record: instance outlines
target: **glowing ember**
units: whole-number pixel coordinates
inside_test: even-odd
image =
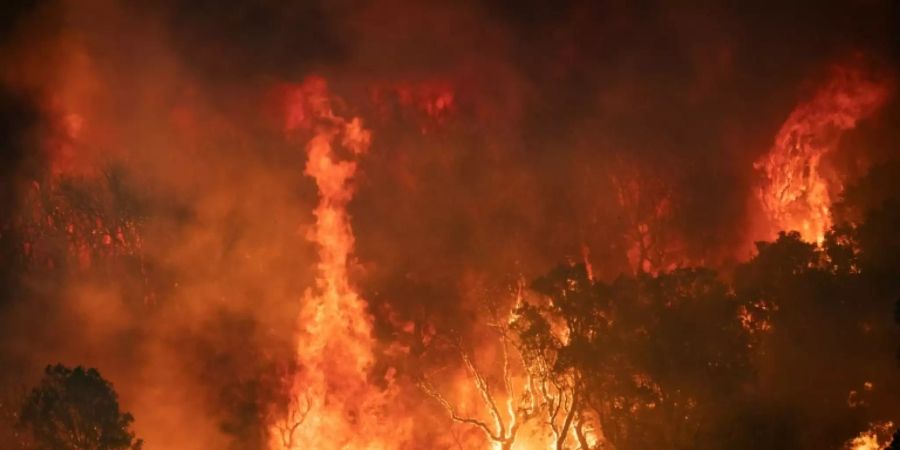
[[[854,438],[847,442],[844,446],[844,450],[885,450],[890,444],[890,437],[893,427],[893,423],[889,421],[873,423],[868,430],[864,431]]]
[[[775,230],[797,230],[806,241],[822,242],[826,231],[831,225],[830,207],[834,196],[842,191],[842,180],[827,173],[823,159],[837,147],[842,133],[855,127],[858,122],[874,113],[886,100],[889,89],[884,83],[868,78],[861,70],[845,67],[836,67],[827,83],[822,86],[812,99],[797,106],[779,130],[772,149],[753,165],[763,172],[764,180],[758,196]]]

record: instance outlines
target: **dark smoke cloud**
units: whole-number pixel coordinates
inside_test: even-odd
[[[5,43],[16,30],[19,25],[21,20],[37,8],[43,3],[48,3],[38,0],[11,0],[5,3],[0,10],[2,14],[2,19],[0,19],[0,42]]]
[[[239,82],[261,76],[301,78],[315,68],[342,62],[348,49],[349,37],[341,35],[335,24],[337,19],[326,6],[329,2],[312,1],[294,2],[260,2],[203,0],[189,3],[173,1],[158,2],[162,20],[180,57],[191,62],[190,68],[197,71],[204,79]]]
[[[23,167],[27,162],[35,160],[36,128],[39,123],[39,113],[28,93],[19,92],[4,85],[0,87],[0,178],[2,182],[0,189],[0,204],[6,211],[15,210],[17,182],[34,174],[35,167]],[[0,12],[0,49],[7,48],[22,20],[38,7],[38,1],[17,0],[4,3]]]

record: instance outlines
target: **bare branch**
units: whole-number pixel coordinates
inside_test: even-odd
[[[450,402],[438,391],[434,387],[430,382],[424,380],[417,384],[421,390],[434,399],[448,412],[452,420],[456,422],[473,425],[481,429],[492,441],[500,441],[500,436],[493,433],[488,425],[481,421],[473,418],[469,418],[460,416]]]
[[[489,382],[475,364],[469,353],[464,350],[457,339],[456,345],[468,376],[477,390],[484,406],[493,423],[493,427],[486,422],[472,417],[463,417],[455,408],[427,379],[423,379],[418,385],[420,389],[439,403],[448,413],[454,422],[468,424],[476,427],[482,431],[488,439],[503,449],[509,449],[514,442],[521,425],[531,419],[539,409],[539,405],[535,398],[534,389],[536,382],[530,373],[526,371],[526,380],[521,392],[516,393],[507,329],[507,324],[496,320],[489,325],[499,332],[502,358],[502,382],[506,397],[506,408],[508,415],[508,422],[500,412]],[[522,357],[521,350],[518,357]]]
[[[281,438],[282,444],[286,449],[293,449],[295,434],[297,430],[305,421],[312,407],[312,401],[308,392],[304,392],[303,399],[305,403],[301,406],[299,398],[293,398],[288,406],[288,410],[285,417],[277,427]]]

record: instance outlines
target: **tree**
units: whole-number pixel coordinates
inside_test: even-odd
[[[45,368],[45,375],[40,384],[26,397],[20,413],[20,423],[33,434],[37,448],[41,450],[139,450],[142,446],[142,440],[136,438],[130,428],[133,418],[131,414],[120,411],[117,396],[111,384],[102,377],[96,369],[85,369],[79,366],[72,369],[59,364]]]
[[[677,228],[673,212],[674,186],[659,172],[635,163],[620,160],[615,165],[610,178],[622,212],[621,218],[625,241],[628,248],[628,258],[632,265],[635,273],[656,272],[673,262],[677,252],[673,246],[673,235]]]
[[[538,301],[520,305],[513,326],[522,342],[533,377],[550,387],[547,408],[555,412],[560,406],[565,414],[550,415],[547,422],[557,438],[556,449],[593,448],[597,443],[612,444],[616,449],[671,448],[697,448],[703,442],[706,448],[718,448],[710,437],[721,425],[721,411],[727,411],[750,374],[749,335],[738,319],[742,305],[712,271],[703,269],[681,269],[655,276],[640,274],[635,277],[623,277],[610,284],[590,279],[583,264],[561,265],[532,284],[532,289],[541,296]]]
[[[897,256],[896,230],[900,230],[900,216],[886,208],[863,214],[865,223],[842,223],[832,229],[821,246],[806,242],[795,232],[783,233],[773,242],[757,244],[758,254],[735,269],[734,290],[739,299],[751,308],[750,315],[762,318],[766,325],[757,342],[758,371],[753,389],[753,405],[746,411],[789,411],[788,415],[769,417],[767,431],[757,430],[752,433],[755,448],[836,448],[866,424],[882,419],[888,411],[896,411],[896,361],[891,356],[896,347],[893,319],[890,315],[896,291]]]
[[[608,420],[618,425],[618,434],[610,427],[609,437],[627,442],[618,448],[727,448],[720,431],[727,420],[723,412],[733,409],[738,402],[742,387],[752,376],[750,356],[750,335],[741,325],[739,315],[745,304],[733,295],[715,272],[701,267],[615,281],[609,288],[611,311],[612,335],[626,350],[610,376],[626,377],[631,383],[617,382],[619,407],[614,398],[607,401]]]
[[[421,390],[440,404],[454,422],[470,425],[480,429],[493,448],[504,450],[511,449],[522,426],[534,416],[536,408],[530,382],[526,382],[521,392],[517,394],[513,385],[513,377],[511,373],[508,336],[505,329],[499,328],[502,360],[502,379],[503,391],[501,396],[496,396],[486,376],[474,363],[471,356],[458,341],[454,343],[468,375],[480,397],[490,420],[486,421],[474,416],[467,416],[463,414],[425,377],[418,383]],[[500,400],[505,400],[502,404]]]
[[[591,448],[591,443],[597,440],[596,433],[591,433],[586,414],[593,398],[585,391],[592,376],[588,361],[610,361],[602,352],[611,348],[602,342],[608,334],[607,304],[598,295],[597,284],[593,283],[584,264],[560,265],[546,276],[538,279],[531,286],[532,290],[552,300],[544,304],[536,304],[520,301],[516,308],[512,328],[518,335],[526,362],[526,366],[540,400],[546,426],[550,429],[556,450],[567,450],[571,438],[579,448]]]

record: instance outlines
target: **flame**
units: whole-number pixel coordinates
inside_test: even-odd
[[[754,167],[763,172],[763,185],[757,194],[775,230],[798,230],[806,241],[821,243],[831,223],[830,209],[832,200],[842,189],[841,180],[827,172],[823,158],[837,148],[842,133],[855,127],[859,121],[875,113],[885,103],[890,90],[883,81],[871,79],[859,68],[840,66],[834,68],[829,79],[810,100],[796,106],[776,135],[774,144],[770,151],[755,163]]]
[[[386,394],[376,391],[368,382],[368,371],[374,361],[371,318],[362,299],[348,280],[348,263],[354,247],[354,238],[346,208],[354,193],[351,181],[357,170],[356,158],[368,150],[371,135],[358,118],[346,119],[334,114],[325,81],[319,78],[310,78],[300,86],[292,89],[289,95],[285,130],[291,132],[300,129],[311,131],[313,136],[306,145],[307,159],[305,173],[316,181],[320,198],[315,212],[315,225],[307,237],[319,246],[318,274],[315,289],[307,290],[298,320],[296,355],[300,368],[291,381],[291,402],[286,413],[270,430],[270,449],[289,450],[302,448],[331,449],[375,449],[388,448],[378,423],[379,410],[384,404]],[[350,153],[350,160],[338,160],[335,150],[336,142]]]
[[[885,450],[890,444],[890,436],[894,424],[890,421],[884,421],[871,424],[869,429],[861,433],[857,436],[845,443],[844,450]]]

